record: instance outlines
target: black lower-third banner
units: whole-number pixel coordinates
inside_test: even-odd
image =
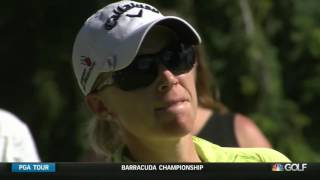
[[[167,178],[172,179],[192,179],[225,178],[231,178],[244,179],[253,178],[266,179],[290,177],[298,178],[299,177],[320,177],[320,163],[167,163],[163,164],[156,163],[152,164],[136,163],[129,164],[91,163],[57,163],[52,162],[48,163],[0,163],[0,179],[20,178],[24,179],[30,177],[33,179],[39,177],[39,178],[54,179],[62,178],[93,179],[105,179],[109,178],[122,179],[136,179],[134,178],[159,179]]]

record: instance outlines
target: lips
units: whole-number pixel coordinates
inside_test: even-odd
[[[159,106],[161,107],[155,108],[156,111],[160,111],[165,110],[169,108],[174,106],[178,106],[178,105],[183,103],[188,101],[186,100],[188,99],[183,98],[177,99],[176,99],[164,102],[163,105]]]

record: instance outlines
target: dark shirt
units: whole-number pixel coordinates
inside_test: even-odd
[[[216,112],[209,119],[203,128],[197,136],[201,138],[205,139],[215,144],[226,147],[239,147],[235,134],[234,125],[235,114],[232,113],[220,114]]]

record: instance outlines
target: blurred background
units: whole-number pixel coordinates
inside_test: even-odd
[[[221,100],[233,111],[242,113],[252,118],[271,141],[275,149],[285,154],[293,161],[320,162],[320,120],[320,10],[320,1],[316,0],[212,0],[208,1],[190,0],[149,0],[143,1],[153,5],[159,9],[173,10],[187,19],[196,27],[202,37],[210,67],[214,74],[216,83],[219,87]],[[0,56],[1,60],[0,81],[0,107],[9,110],[25,121],[29,126],[35,139],[42,161],[78,161],[88,147],[86,137],[86,125],[92,116],[84,103],[82,95],[74,77],[71,65],[71,57],[73,42],[78,31],[86,19],[97,10],[114,1],[100,0],[31,0],[27,1],[8,0],[1,2],[0,11]]]

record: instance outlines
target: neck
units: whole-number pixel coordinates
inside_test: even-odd
[[[213,110],[207,108],[201,107],[199,106],[197,110],[196,120],[192,132],[193,135],[197,135],[202,129],[205,125],[209,119],[213,114],[214,113]]]
[[[192,140],[192,135],[189,134],[181,138],[166,140],[153,140],[143,141],[143,142],[136,138],[131,136],[126,138],[126,143],[128,147],[129,151],[129,157],[139,162],[201,162],[201,161],[197,154],[195,146]]]

